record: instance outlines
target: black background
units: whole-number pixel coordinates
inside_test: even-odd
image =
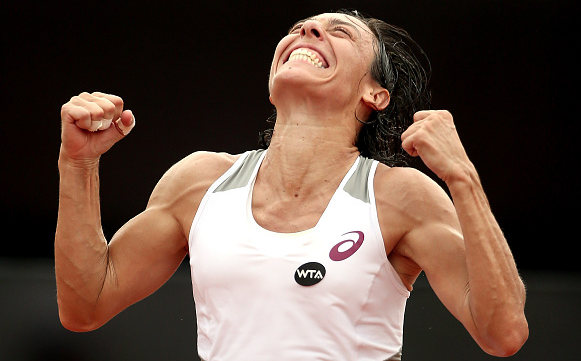
[[[60,106],[81,91],[101,91],[120,95],[136,115],[137,125],[131,134],[101,158],[103,228],[109,237],[128,219],[143,210],[155,183],[170,166],[196,149],[237,153],[257,147],[257,137],[273,110],[268,101],[267,78],[275,45],[296,20],[347,6],[407,29],[430,56],[432,67],[433,108],[451,110],[467,152],[477,167],[494,213],[508,239],[528,288],[527,315],[532,336],[514,360],[578,360],[580,331],[581,274],[578,269],[577,232],[579,193],[577,189],[578,86],[578,0],[455,1],[304,1],[243,3],[239,2],[174,2],[146,0],[132,3],[82,2],[56,6],[54,2],[29,1],[3,2],[0,6],[0,109],[2,117],[0,135],[0,218],[3,234],[0,255],[0,360],[154,360],[195,359],[195,318],[187,269],[184,264],[160,291],[117,316],[105,326],[88,334],[73,334],[60,327],[55,298],[53,243],[58,205],[58,155],[60,140]],[[406,310],[404,359],[408,360],[490,360],[469,337],[465,330],[441,305],[421,275]]]
[[[295,21],[314,14],[351,7],[407,29],[426,51],[432,61],[433,108],[452,111],[463,143],[479,172],[493,210],[506,235],[521,269],[575,270],[575,250],[578,193],[576,185],[578,120],[578,57],[573,55],[579,44],[576,1],[405,1],[298,1],[269,3],[140,1],[133,4],[82,1],[65,7],[38,1],[11,2],[1,5],[1,103],[2,107],[0,204],[5,236],[2,257],[52,257],[58,198],[58,175],[57,162],[60,138],[60,106],[81,91],[101,91],[120,95],[136,116],[137,126],[130,136],[102,157],[101,167],[103,224],[107,236],[144,208],[150,193],[161,175],[177,161],[195,150],[239,152],[257,147],[257,135],[273,111],[268,99],[267,79],[275,44]]]

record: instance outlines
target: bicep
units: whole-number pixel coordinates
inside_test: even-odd
[[[381,189],[378,200],[378,214],[385,239],[395,239],[393,248],[386,244],[386,251],[391,251],[393,255],[401,256],[405,261],[407,269],[424,271],[432,288],[445,307],[472,333],[474,326],[468,302],[469,287],[465,245],[460,224],[456,210],[450,198],[440,186],[420,172],[409,168],[392,168],[387,170],[378,168],[379,176],[376,180],[376,189]],[[390,233],[392,229],[400,230],[390,237]]]
[[[181,263],[187,252],[187,242],[181,231],[180,224],[171,213],[162,207],[150,207],[126,223],[113,237],[108,247],[107,261],[107,270],[98,302],[98,311],[104,319],[108,319],[120,312],[125,308],[149,295],[159,288],[170,278]]]
[[[105,259],[107,270],[97,304],[98,319],[103,323],[127,307],[154,292],[170,278],[188,253],[187,243],[188,229],[204,194],[212,183],[232,165],[238,156],[201,152],[197,152],[183,159],[168,170],[156,186],[149,200],[146,210],[127,222],[112,238]]]
[[[405,254],[423,270],[432,288],[439,299],[444,305],[467,329],[471,333],[475,330],[468,302],[469,288],[468,273],[466,263],[466,255],[463,236],[459,226],[453,221],[448,222],[440,221],[422,225],[409,232],[401,242],[401,246],[405,249]]]

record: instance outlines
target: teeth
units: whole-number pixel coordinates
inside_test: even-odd
[[[319,59],[318,58],[316,54],[304,48],[300,48],[295,50],[290,54],[289,60],[299,60],[307,62],[314,66],[319,68],[323,68],[323,64],[321,60]]]

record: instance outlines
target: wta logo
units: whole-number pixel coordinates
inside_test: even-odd
[[[299,285],[306,286],[311,286],[316,284],[320,282],[324,277],[326,273],[325,267],[321,264],[317,262],[310,262],[304,264],[297,269],[294,276],[295,280]]]
[[[348,258],[354,254],[361,246],[364,240],[364,236],[363,232],[359,231],[352,231],[346,233],[341,236],[344,236],[350,234],[356,234],[358,237],[357,242],[351,239],[347,239],[340,242],[333,247],[330,251],[329,256],[331,260],[336,261],[342,261]]]

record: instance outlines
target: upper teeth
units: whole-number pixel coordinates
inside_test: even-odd
[[[321,68],[323,68],[323,64],[321,60],[318,58],[316,54],[304,48],[301,48],[294,50],[291,54],[288,61],[293,60],[300,60],[305,61],[316,67]]]

